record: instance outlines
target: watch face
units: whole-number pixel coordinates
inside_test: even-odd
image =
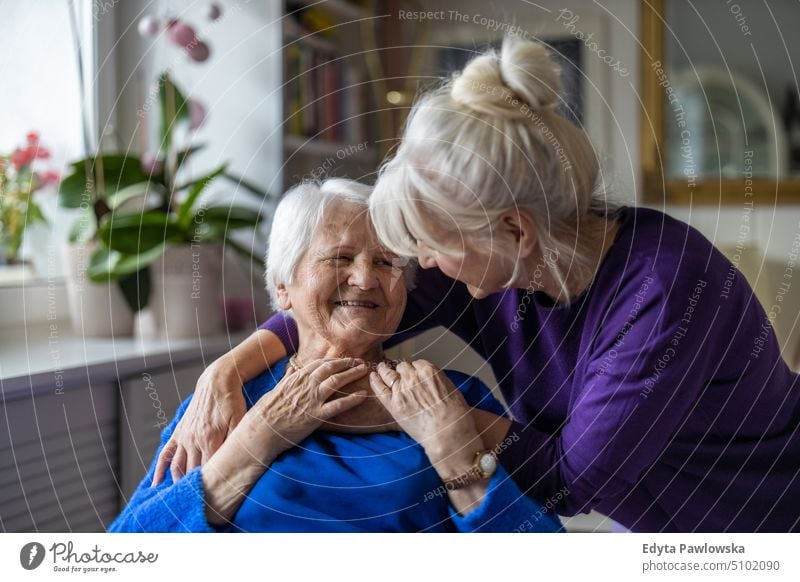
[[[496,465],[496,460],[491,453],[486,453],[481,456],[479,460],[479,467],[484,473],[491,474],[495,472],[497,464]]]

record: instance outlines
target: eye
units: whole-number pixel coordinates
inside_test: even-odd
[[[345,255],[339,255],[327,258],[327,262],[335,264],[344,264],[352,261],[352,257]]]
[[[378,259],[376,260],[376,264],[383,266],[393,267],[393,260],[391,259],[381,258],[383,259]]]

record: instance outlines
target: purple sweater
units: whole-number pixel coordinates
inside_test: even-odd
[[[783,361],[770,320],[745,279],[703,235],[688,225],[653,209],[626,207],[620,210],[621,227],[591,286],[569,306],[555,306],[545,294],[517,288],[474,301],[463,284],[446,277],[437,269],[420,271],[394,344],[430,328],[444,326],[466,341],[490,363],[515,420],[509,430],[520,439],[501,453],[500,461],[522,490],[542,502],[552,499],[563,516],[596,509],[633,530],[650,532],[729,531],[800,531],[800,382]],[[292,318],[278,314],[260,327],[276,332],[291,353],[298,337]]]

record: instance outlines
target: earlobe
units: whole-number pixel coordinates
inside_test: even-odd
[[[284,310],[288,310],[292,308],[291,302],[288,291],[285,285],[281,283],[276,286],[276,292],[278,304],[279,307]]]

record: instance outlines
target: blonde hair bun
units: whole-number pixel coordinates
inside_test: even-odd
[[[450,94],[455,101],[479,112],[511,118],[529,117],[531,111],[541,111],[555,106],[558,102],[561,89],[561,69],[552,59],[547,48],[541,44],[508,36],[504,41],[499,55],[494,51],[479,56],[471,60],[460,74],[453,79]]]

